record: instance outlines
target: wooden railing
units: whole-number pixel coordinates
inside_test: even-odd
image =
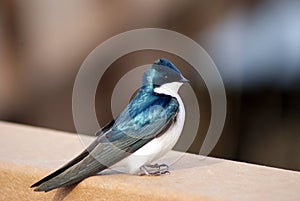
[[[57,168],[79,153],[84,148],[77,135],[58,131],[14,124],[0,121],[0,200],[97,200],[119,200],[123,201],[130,200],[202,200],[222,200],[232,201],[236,200],[263,201],[271,200],[300,201],[300,173],[298,172],[267,167],[208,157],[204,158],[197,155],[183,153],[172,151],[161,161],[172,162],[170,166],[171,175],[153,177],[130,175],[108,171],[104,174],[88,178],[76,185],[51,191],[47,193],[35,192],[29,188],[30,185]]]

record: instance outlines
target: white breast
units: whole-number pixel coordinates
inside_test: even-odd
[[[179,111],[177,115],[176,122],[170,126],[168,130],[164,134],[159,137],[152,140],[141,148],[126,158],[111,167],[119,170],[131,173],[135,173],[139,172],[139,168],[145,164],[149,164],[158,159],[164,155],[174,147],[179,138],[183,128],[185,119],[185,109],[182,100],[179,95],[178,91],[182,83],[173,82],[175,83],[170,83],[163,85],[160,87],[155,89],[154,92],[164,94],[170,95],[176,98],[179,104]]]

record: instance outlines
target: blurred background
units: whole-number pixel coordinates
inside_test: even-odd
[[[211,154],[213,156],[294,170],[300,170],[300,24],[300,0],[277,0],[166,0],[162,1],[154,0],[144,1],[124,0],[98,1],[92,0],[60,1],[46,0],[42,1],[34,0],[0,0],[0,120],[20,123],[67,131],[76,132],[72,116],[72,89],[77,72],[87,55],[102,42],[115,35],[131,29],[153,27],[170,29],[186,35],[199,43],[211,56],[219,70],[225,85],[227,96],[228,112],[223,133],[217,145]],[[98,118],[100,125],[107,123],[112,117],[109,106],[112,91],[116,81],[131,68],[140,65],[151,63],[159,57],[170,58],[183,72],[192,81],[191,85],[195,91],[200,104],[201,119],[198,136],[188,151],[198,153],[208,128],[210,117],[210,101],[205,84],[195,77],[189,66],[181,59],[163,52],[155,51],[140,51],[126,55],[114,62],[107,72],[107,76],[100,82],[96,99]]]

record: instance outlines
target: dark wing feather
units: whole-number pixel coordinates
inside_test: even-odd
[[[60,174],[66,170],[79,162],[83,159],[88,155],[90,151],[89,150],[92,150],[97,144],[95,140],[89,147],[90,148],[88,151],[88,149],[85,150],[75,158],[73,159],[69,162],[54,172],[47,176],[30,186],[32,189],[32,187],[36,187],[49,180],[55,177]]]
[[[49,180],[55,177],[60,174],[66,170],[84,159],[98,144],[99,143],[98,140],[94,140],[91,145],[75,158],[60,168],[54,172],[47,176],[30,186],[32,189],[32,187],[36,187]],[[95,135],[100,136],[111,128],[114,123],[114,120],[113,120],[98,131],[97,131]]]
[[[72,166],[60,174],[53,178],[39,185],[34,191],[44,191],[46,192],[59,187],[64,186],[70,185],[78,182],[82,180],[87,177],[94,175],[99,172],[107,168],[107,166],[111,165],[117,162],[126,156],[122,155],[111,143],[99,143],[89,155],[88,155],[82,160],[73,166]]]

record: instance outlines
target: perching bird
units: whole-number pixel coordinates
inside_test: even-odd
[[[121,166],[127,169],[129,173],[137,173],[142,172],[146,175],[157,175],[167,173],[167,165],[151,165],[152,162],[161,157],[173,148],[181,133],[184,125],[185,117],[185,109],[182,101],[178,93],[178,91],[182,84],[188,81],[174,65],[166,59],[160,58],[144,73],[142,80],[142,85],[136,95],[118,117],[112,121],[96,133],[97,137],[87,149],[74,159],[59,169],[32,185],[35,191],[46,191],[76,183],[109,167],[116,166]],[[156,172],[150,172],[148,168],[155,168]]]

